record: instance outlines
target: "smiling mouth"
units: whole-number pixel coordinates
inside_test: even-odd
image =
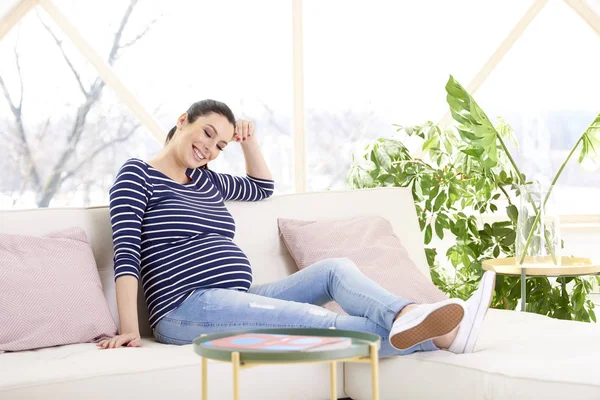
[[[193,146],[192,145],[195,156],[199,161],[204,161],[206,159],[198,149],[197,147]]]

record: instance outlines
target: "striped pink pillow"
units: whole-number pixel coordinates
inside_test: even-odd
[[[394,232],[389,220],[379,216],[361,216],[353,218],[334,220],[307,221],[278,218],[280,234],[300,270],[318,261],[328,258],[346,257],[352,260],[365,275],[393,294],[418,303],[430,303],[443,300],[448,297],[424,276],[409,257],[407,252]],[[341,309],[337,303],[330,303],[325,307],[332,311],[342,313]]]
[[[15,351],[75,343],[91,342],[101,337],[112,336],[116,333],[116,327],[103,294],[95,260],[84,230],[79,228],[74,228],[43,237],[5,234],[0,234],[0,351]]]

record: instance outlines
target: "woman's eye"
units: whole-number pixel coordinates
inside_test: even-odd
[[[205,135],[210,138],[211,137],[209,133],[205,130],[204,131]]]
[[[224,148],[217,146],[218,150],[220,151],[224,151]]]

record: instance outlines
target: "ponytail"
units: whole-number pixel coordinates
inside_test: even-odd
[[[169,143],[173,136],[176,131],[177,127],[175,125],[168,133],[165,141],[165,145]]]

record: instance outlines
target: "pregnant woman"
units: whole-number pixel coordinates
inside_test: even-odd
[[[291,327],[344,329],[375,333],[382,338],[381,357],[409,354],[413,352],[446,349],[456,353],[473,352],[482,322],[491,301],[495,280],[494,272],[484,274],[479,288],[469,300],[451,299],[431,304],[415,304],[386,291],[363,275],[348,258],[325,259],[280,281],[259,285],[252,285],[252,269],[246,254],[234,243],[235,223],[224,201],[258,201],[273,195],[274,183],[269,169],[261,154],[252,122],[236,121],[229,106],[211,99],[195,103],[181,115],[167,136],[165,148],[149,162],[131,158],[122,166],[110,191],[110,215],[113,232],[115,275],[120,328],[120,334],[97,343],[101,349],[141,345],[137,312],[137,291],[140,278],[149,313],[150,326],[157,341],[169,344],[187,344],[202,334],[250,329]],[[206,166],[237,142],[242,147],[246,169],[245,177],[217,173]],[[320,307],[334,299],[350,316],[342,316]]]

